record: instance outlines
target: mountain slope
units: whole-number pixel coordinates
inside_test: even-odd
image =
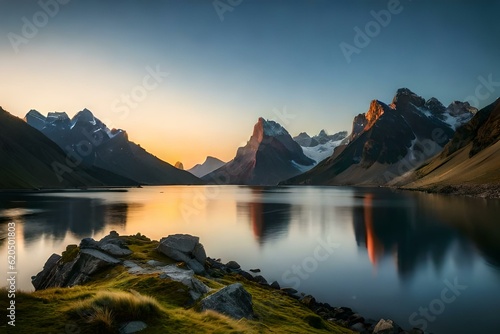
[[[452,139],[445,147],[442,152],[427,163],[419,168],[413,173],[398,182],[405,188],[422,189],[436,191],[454,192],[468,194],[488,192],[488,189],[496,189],[497,198],[500,194],[500,98],[497,101],[479,111],[469,122],[458,129]]]
[[[254,127],[253,133],[246,146],[238,148],[237,153],[235,158],[220,168],[202,178],[204,180],[211,183],[228,184],[269,185],[275,185],[280,181],[291,177],[300,174],[302,170],[306,169],[315,164],[313,160],[305,156],[300,145],[295,142],[287,131],[282,126],[275,122],[260,118]]]
[[[108,172],[104,172],[96,168],[84,169],[74,166],[67,158],[64,152],[52,141],[38,131],[34,129],[18,118],[11,115],[0,107],[0,162],[0,189],[29,189],[52,188],[67,188],[97,186],[124,185],[137,185],[135,182]]]
[[[201,184],[202,181],[186,171],[182,171],[152,155],[138,145],[130,141],[126,132],[120,129],[110,129],[97,118],[88,109],[78,112],[71,120],[66,113],[50,113],[45,117],[35,110],[31,110],[25,117],[26,122],[40,131],[56,143],[78,162],[82,166],[100,168],[136,181],[142,184],[156,185],[169,184]]]
[[[403,88],[398,90],[391,104],[387,105],[377,100],[373,100],[367,113],[356,116],[353,122],[353,128],[348,144],[339,146],[331,157],[325,160],[309,171],[285,182],[287,184],[320,184],[337,185],[341,184],[358,185],[385,185],[397,177],[420,165],[429,158],[438,153],[454,134],[455,127],[469,120],[476,110],[467,103],[454,102],[446,109],[435,97],[426,101],[408,89]]]
[[[214,157],[208,156],[204,162],[202,163],[204,164],[198,164],[187,171],[190,172],[190,173],[200,178],[210,173],[223,166],[226,163],[221,160]]]

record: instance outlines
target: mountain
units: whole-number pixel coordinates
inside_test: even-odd
[[[115,186],[119,185],[134,186],[138,184],[134,181],[94,167],[90,168],[83,168],[72,163],[61,148],[43,134],[29,126],[22,120],[11,115],[0,107],[0,162],[0,189],[19,189],[68,188],[98,186]]]
[[[292,138],[286,129],[276,122],[259,118],[258,122],[255,124],[252,136],[245,146],[238,148],[235,158],[223,166],[201,178],[209,183],[226,184],[271,185],[275,185],[280,181],[297,175],[314,164],[313,160],[304,155],[301,147]]]
[[[333,135],[328,135],[325,130],[321,130],[319,134],[315,136],[311,137],[305,132],[300,133],[299,135],[293,138],[302,148],[305,155],[313,160],[318,163],[332,155],[334,149],[342,143],[346,139],[347,135],[347,131],[338,132]]]
[[[176,168],[182,170],[184,170],[184,166],[182,162],[178,161],[177,161],[174,166]]]
[[[196,176],[200,178],[223,166],[226,163],[222,161],[221,160],[214,157],[208,156],[205,161],[201,164],[196,165],[187,171],[189,172]]]
[[[178,169],[154,156],[136,144],[128,140],[128,133],[120,129],[110,129],[96,117],[87,108],[77,113],[71,120],[65,112],[50,112],[47,117],[32,109],[25,117],[25,121],[30,125],[40,131],[58,145],[81,166],[88,167],[95,167],[106,170],[143,184],[153,185],[170,184],[202,184],[201,180],[189,173]]]
[[[397,183],[405,188],[422,189],[441,192],[447,192],[471,195],[478,194],[491,195],[491,191],[496,192],[496,197],[500,197],[500,97],[495,102],[479,111],[469,122],[458,128],[452,139],[444,148],[441,153],[433,158],[410,175],[402,179]]]
[[[384,185],[420,165],[429,158],[441,151],[454,134],[457,127],[470,120],[477,111],[467,103],[455,101],[446,108],[435,97],[426,101],[421,97],[406,88],[400,88],[389,106],[378,100],[372,100],[368,112],[356,116],[353,121],[353,128],[347,144],[338,146],[331,157],[323,161],[309,171],[283,183],[288,184],[370,185]]]

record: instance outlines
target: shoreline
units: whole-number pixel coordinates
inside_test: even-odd
[[[483,184],[467,185],[440,185],[416,187],[389,187],[395,189],[408,191],[421,192],[431,194],[435,194],[453,196],[471,198],[485,199],[490,200],[500,200],[500,184]]]
[[[160,296],[174,292],[167,289],[165,284],[179,283],[187,293],[176,312],[190,312],[202,317],[211,314],[203,311],[215,312],[239,323],[244,319],[248,331],[253,332],[258,326],[263,325],[276,333],[288,333],[291,329],[295,332],[322,333],[347,333],[356,332],[364,334],[400,333],[420,334],[425,333],[419,329],[404,330],[390,319],[375,320],[366,318],[347,307],[336,307],[316,300],[314,296],[301,293],[293,288],[283,287],[275,281],[270,284],[260,273],[260,269],[243,270],[236,261],[222,262],[206,256],[205,250],[198,237],[185,234],[170,235],[158,241],[152,240],[140,234],[133,236],[120,236],[114,230],[97,242],[91,238],[83,238],[79,245],[69,245],[61,255],[54,254],[48,259],[40,272],[31,279],[36,291],[25,294],[36,299],[45,293],[52,294],[55,288],[62,295],[71,294],[74,289],[90,289],[90,295],[99,295],[102,290],[118,289],[116,293],[126,293],[128,284],[122,281],[134,281],[133,288],[137,293],[145,293],[159,303]],[[63,310],[70,308],[65,298],[54,302],[62,316],[67,316]],[[145,320],[144,326],[155,328],[155,322],[147,318],[126,320]],[[72,314],[72,320],[83,326],[87,326],[82,318]],[[110,309],[116,316],[120,316],[120,312],[114,309]],[[297,314],[289,319],[292,308]],[[149,289],[156,286],[155,291],[152,295]],[[228,291],[234,292],[238,292],[233,296]],[[175,289],[179,293],[179,284]]]

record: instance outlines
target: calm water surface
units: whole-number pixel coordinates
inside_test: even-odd
[[[276,280],[283,286],[292,286],[332,305],[347,306],[369,318],[390,317],[403,327],[424,326],[433,333],[499,333],[500,326],[500,201],[448,197],[418,193],[396,192],[384,189],[309,187],[259,188],[230,186],[196,187],[149,187],[121,192],[103,192],[0,195],[0,271],[7,272],[7,222],[16,222],[18,255],[17,266],[19,288],[33,291],[29,278],[40,271],[47,258],[53,253],[61,253],[67,244],[77,243],[84,237],[100,238],[114,229],[121,234],[143,233],[154,240],[177,232],[199,235],[209,256],[227,261],[236,259],[245,269],[260,268],[269,282]]]

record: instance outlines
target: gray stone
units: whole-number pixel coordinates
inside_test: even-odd
[[[237,270],[241,269],[241,266],[235,261],[229,261],[226,265],[227,268],[233,270]]]
[[[42,271],[33,279],[35,290],[39,290],[54,287],[68,287],[85,283],[90,280],[91,275],[95,274],[109,267],[120,263],[120,260],[113,257],[98,250],[86,248],[80,250],[77,256],[72,260],[68,262],[64,262],[61,256],[58,260],[55,256],[51,256],[45,266],[52,269]],[[57,259],[55,266],[53,262]]]
[[[205,250],[202,244],[198,243],[195,247],[193,251],[193,255],[196,260],[201,264],[204,265],[206,261],[207,258]]]
[[[39,290],[42,286],[44,282],[48,280],[50,274],[54,269],[58,262],[62,257],[60,255],[56,254],[52,254],[46,262],[44,266],[42,271],[32,278],[32,283],[35,289],[35,290]]]
[[[87,254],[100,260],[113,264],[117,264],[121,262],[121,261],[113,257],[98,250],[90,249],[82,249],[81,251],[80,249],[80,254]]]
[[[368,332],[363,324],[364,323],[356,323],[350,327],[350,329],[356,332],[362,333],[363,334]]]
[[[233,318],[238,319],[244,318],[253,319],[253,314],[252,297],[243,287],[240,283],[235,283],[224,288],[209,296],[201,300],[200,305],[202,311],[209,310],[213,310]]]
[[[125,267],[130,268],[139,267],[139,265],[131,261],[126,260],[122,263]]]
[[[153,267],[161,267],[166,265],[165,263],[158,261],[154,260],[150,260],[146,262],[148,263],[147,264]]]
[[[98,247],[98,242],[96,241],[92,238],[85,238],[81,240],[79,247],[80,249],[89,248],[97,249]]]
[[[386,319],[380,319],[380,320],[376,325],[373,332],[375,334],[396,334],[400,332],[401,328],[395,323],[391,320],[390,319],[384,320]]]
[[[254,277],[254,281],[262,285],[268,285],[268,283],[266,279],[262,276],[260,275],[258,275]]]
[[[190,270],[181,269],[174,265],[169,265],[161,268],[160,278],[165,279],[170,279],[182,283],[190,289],[190,294],[193,300],[197,300],[203,295],[212,290],[199,280],[194,277],[194,271]]]
[[[147,324],[141,321],[130,321],[132,322],[124,323],[120,328],[119,333],[122,334],[130,334],[138,332],[143,330],[147,328]]]
[[[111,255],[116,256],[127,256],[133,253],[131,250],[126,248],[122,248],[115,244],[109,243],[107,243],[102,246],[98,247],[102,250]]]
[[[271,287],[278,290],[280,289],[280,285],[277,281],[273,281],[270,285]]]
[[[160,244],[167,248],[171,248],[175,249],[184,253],[191,253],[194,251],[195,247],[199,242],[199,237],[189,235],[185,234],[177,234],[173,235],[169,235],[168,237],[161,239]]]
[[[195,273],[200,275],[205,273],[205,269],[203,265],[201,265],[198,261],[194,259],[191,259],[186,262],[187,266],[195,272]]]

